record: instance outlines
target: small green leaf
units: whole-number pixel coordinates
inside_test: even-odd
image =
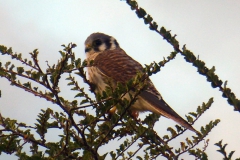
[[[66,85],[74,85],[74,82],[70,82]]]
[[[25,71],[25,73],[29,76],[31,73],[31,71]]]
[[[24,71],[24,68],[22,67],[17,67],[17,73],[21,75]]]
[[[26,87],[26,88],[30,88],[31,90],[31,83],[29,82],[25,83],[22,85]]]
[[[8,66],[12,63],[8,61],[8,62],[5,63],[5,68],[8,69]]]
[[[15,66],[14,67],[13,63],[9,69],[9,71],[12,71]]]
[[[185,148],[186,146],[184,142],[180,142],[182,152],[183,151],[185,151]]]
[[[84,95],[84,93],[79,93],[77,94],[76,94],[74,98],[79,97],[83,97]]]
[[[85,103],[90,102],[86,99],[85,99],[81,101],[80,105]]]

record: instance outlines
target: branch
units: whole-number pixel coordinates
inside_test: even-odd
[[[222,96],[227,99],[228,103],[233,106],[235,111],[239,111],[240,113],[240,100],[236,98],[235,94],[231,91],[231,89],[226,87],[226,81],[223,88],[222,86],[222,82],[223,83],[214,72],[216,67],[212,67],[212,69],[208,69],[205,65],[205,63],[197,58],[196,57],[191,51],[187,50],[185,46],[184,45],[182,51],[179,47],[179,42],[175,39],[176,35],[172,36],[169,30],[168,32],[163,26],[160,30],[158,30],[158,26],[156,22],[154,22],[152,17],[148,14],[148,16],[146,12],[143,8],[139,7],[138,6],[137,2],[134,0],[126,0],[126,3],[131,6],[131,9],[136,11],[137,16],[144,19],[144,23],[149,25],[150,30],[152,30],[158,33],[165,40],[170,44],[171,44],[176,52],[181,54],[187,62],[192,63],[192,65],[196,67],[198,70],[199,74],[204,75],[207,79],[207,81],[211,82],[212,87],[214,88],[218,87],[221,92],[223,92]]]
[[[4,130],[7,131],[8,131],[12,133],[12,135],[17,135],[23,138],[23,139],[39,145],[45,148],[49,149],[45,144],[40,142],[41,141],[38,141],[33,138],[29,136],[27,136],[19,132],[19,130],[16,132],[15,130],[11,129],[8,127],[8,128]],[[6,127],[6,125],[4,121],[4,119],[1,114],[0,112],[0,119],[2,126]]]

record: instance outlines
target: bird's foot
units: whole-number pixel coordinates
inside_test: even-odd
[[[108,112],[108,118],[111,119],[112,115],[115,114],[117,108],[116,107],[117,106],[112,107]]]
[[[138,111],[130,111],[130,115],[133,116],[131,117],[137,121],[140,121],[139,117],[138,119],[139,113]]]

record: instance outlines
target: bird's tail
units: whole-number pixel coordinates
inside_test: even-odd
[[[153,112],[159,114],[163,115],[164,116],[173,120],[184,127],[196,133],[198,133],[198,131],[197,131],[186,121],[173,110],[163,99],[158,99],[157,97],[153,96],[152,95],[152,94],[146,91],[144,91],[139,95],[144,98],[143,99],[147,101],[150,106],[148,106],[148,109]]]

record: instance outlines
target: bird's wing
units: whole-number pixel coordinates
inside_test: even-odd
[[[142,93],[141,91],[140,97],[150,105],[148,105],[146,106],[148,110],[153,111],[151,112],[157,113],[166,117],[173,120],[186,128],[192,131],[197,133],[197,131],[186,121],[173,110],[163,99],[159,99],[154,96],[149,92],[147,91],[143,91]]]
[[[94,60],[94,66],[96,66],[102,73],[103,74],[113,79],[117,82],[125,83],[135,76],[136,76],[137,72],[141,72],[143,68],[142,65],[126,54],[124,50],[120,49],[116,49],[114,50],[108,50],[104,51],[97,56]],[[149,87],[147,90],[152,93],[155,97],[161,98],[161,96],[152,83],[149,78]]]
[[[104,75],[113,79],[118,82],[125,83],[135,76],[137,72],[142,70],[143,68],[141,64],[136,61],[126,54],[124,50],[120,49],[116,49],[114,50],[107,50],[99,54],[94,60],[94,66],[98,68]],[[140,96],[149,104],[151,105],[145,107],[151,111],[162,115],[168,118],[172,119],[183,126],[191,130],[196,132],[196,130],[176,113],[162,98],[160,94],[156,89],[150,79],[148,79],[149,85],[148,89],[142,92]]]
[[[113,79],[118,82],[125,83],[135,76],[137,72],[142,70],[144,68],[139,63],[126,54],[124,50],[120,49],[116,49],[112,50],[108,50],[104,51],[97,56],[96,57],[94,60],[94,66],[95,66],[105,75]]]

